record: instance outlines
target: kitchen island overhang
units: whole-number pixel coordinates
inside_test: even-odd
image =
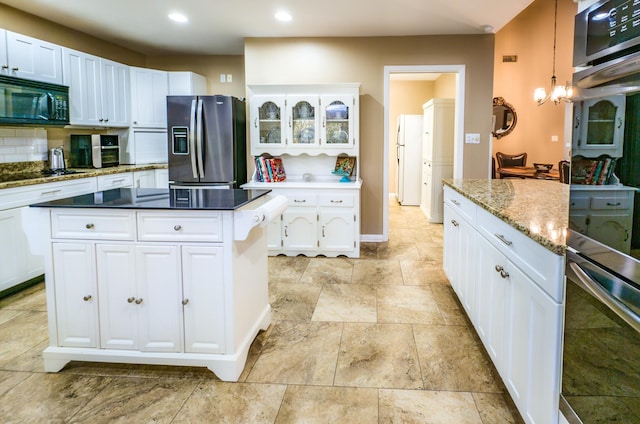
[[[192,366],[206,366],[223,381],[237,381],[244,368],[250,346],[259,331],[267,329],[271,320],[268,286],[266,225],[286,208],[286,199],[269,195],[269,190],[197,189],[141,189],[123,188],[36,204],[41,211],[45,252],[45,275],[50,343],[43,353],[45,372],[58,372],[71,360],[87,361]]]

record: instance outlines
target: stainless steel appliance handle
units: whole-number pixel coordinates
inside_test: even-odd
[[[195,144],[196,128],[195,118],[196,110],[196,100],[192,100],[191,107],[190,117],[189,142],[190,155],[192,171],[193,178],[197,179],[198,177],[196,165],[196,142]]]
[[[197,133],[196,137],[197,147],[197,155],[198,173],[200,178],[205,177],[203,162],[204,162],[203,141],[203,99],[198,99],[197,111],[196,128]]]
[[[603,303],[633,328],[636,332],[640,333],[640,317],[631,310],[625,305],[619,301],[603,288],[595,281],[575,262],[570,262],[569,266],[579,279],[582,287],[590,292],[595,297]]]

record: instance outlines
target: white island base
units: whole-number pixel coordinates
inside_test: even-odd
[[[237,381],[243,371],[251,344],[260,330],[267,330],[271,320],[271,310],[268,300],[267,225],[271,216],[278,216],[286,205],[285,198],[272,199],[257,192],[214,190],[202,191],[147,193],[122,189],[36,205],[41,208],[43,231],[47,239],[45,254],[45,274],[50,346],[43,351],[45,372],[58,372],[70,361],[83,361],[207,367],[223,381]],[[211,209],[226,199],[233,209]],[[188,203],[176,204],[178,196],[180,201],[186,196]]]

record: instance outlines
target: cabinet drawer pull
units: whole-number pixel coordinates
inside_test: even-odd
[[[294,203],[306,203],[306,199],[301,200],[295,199],[294,198]]]
[[[139,305],[143,302],[143,299],[141,298],[139,298],[135,300],[135,302],[138,306]]]
[[[505,238],[504,236],[499,234],[495,234],[496,237],[501,241],[508,246],[511,246],[513,243]]]
[[[57,193],[61,191],[61,189],[57,189],[55,190],[54,190],[42,192],[42,195],[46,195],[53,194]]]
[[[453,199],[451,199],[451,201],[454,205],[459,206],[460,206],[460,204],[457,200]]]
[[[611,203],[612,202],[607,202],[606,205],[609,206],[620,206],[621,204],[621,202]]]
[[[343,200],[330,200],[330,202],[335,204],[339,204],[343,203]]]
[[[181,303],[183,304],[181,305],[187,305],[189,303],[189,299],[183,299]]]
[[[500,276],[504,279],[508,278],[509,277],[509,273],[508,272],[503,270],[503,271],[500,272]]]
[[[451,222],[456,228],[457,226],[458,228],[459,224],[456,220],[452,219]]]
[[[505,269],[503,267],[499,265],[495,265],[495,268],[496,272],[501,272]]]
[[[175,225],[174,228],[175,231],[181,231],[182,229],[181,225]]]
[[[86,229],[93,229],[95,227],[93,223],[87,223],[85,226]]]
[[[83,297],[83,300],[86,301],[90,301],[92,299],[92,295],[87,295]]]
[[[121,182],[126,181],[124,180],[126,179],[123,178],[119,179],[113,180],[112,184],[120,183]],[[103,121],[107,122],[104,120],[103,120]]]
[[[129,297],[128,299],[127,297],[127,302],[129,303],[133,303],[135,299],[135,297]]]
[[[2,69],[7,69],[10,67],[7,65],[2,65]]]
[[[19,71],[19,67],[14,67],[13,66],[12,71],[16,72]]]

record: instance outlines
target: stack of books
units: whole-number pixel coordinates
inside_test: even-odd
[[[286,175],[283,164],[282,159],[278,157],[272,157],[258,156],[254,158],[256,169],[256,181],[261,182],[280,182],[286,180]]]
[[[616,159],[608,157],[602,157],[595,159],[589,159],[585,158],[581,159],[573,159],[571,167],[571,182],[574,184],[599,185],[608,184],[609,179],[613,173],[615,167]]]

